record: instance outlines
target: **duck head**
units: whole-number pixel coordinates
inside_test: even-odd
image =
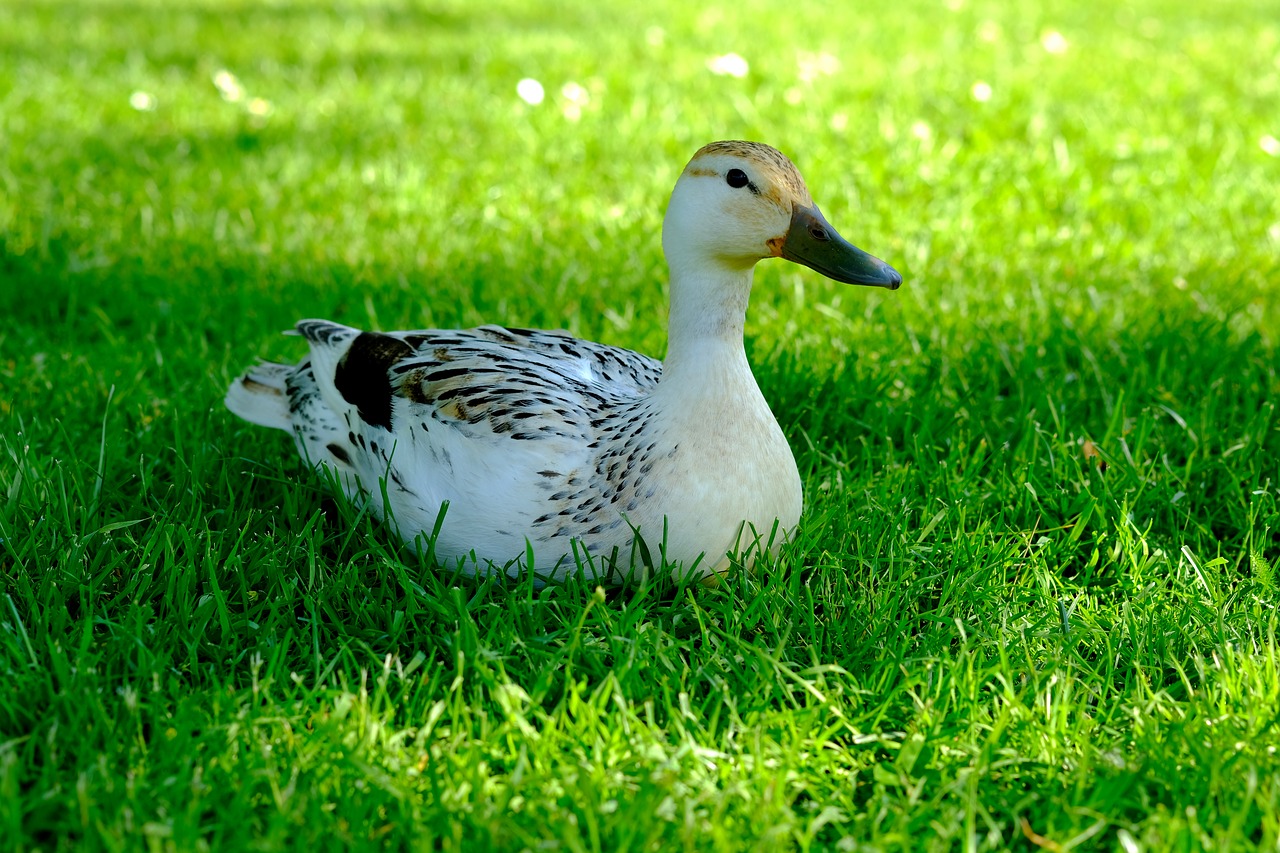
[[[677,181],[663,226],[663,249],[673,269],[710,264],[748,271],[759,259],[779,257],[805,265],[838,282],[898,289],[902,276],[881,260],[850,244],[829,224],[812,199],[800,173],[787,157],[768,145],[742,141],[722,141],[709,144],[696,153]]]

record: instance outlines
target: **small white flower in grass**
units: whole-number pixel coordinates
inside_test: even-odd
[[[1044,50],[1050,54],[1059,55],[1064,53],[1068,50],[1069,44],[1066,38],[1059,32],[1055,30],[1050,30],[1043,33],[1041,37],[1041,44]]]
[[[845,131],[849,123],[849,118],[847,114],[840,112],[832,114],[829,124],[830,128],[837,133]]]
[[[918,120],[911,125],[911,135],[922,142],[927,142],[931,140],[933,136],[932,129],[928,123],[922,120]]]
[[[988,102],[991,98],[993,94],[992,87],[984,81],[976,81],[971,88],[971,95],[974,100],[983,103]]]
[[[835,75],[840,69],[840,62],[838,58],[826,52],[815,53],[801,52],[797,58],[799,77],[802,82],[810,83],[822,77]]]
[[[706,60],[707,68],[714,74],[722,76],[731,76],[737,78],[745,78],[749,72],[749,64],[745,58],[736,53],[729,53]]]
[[[261,117],[269,115],[273,110],[272,104],[267,100],[259,97],[255,97],[248,102],[247,109],[250,114]]]
[[[574,81],[570,81],[561,88],[561,95],[567,102],[563,107],[562,111],[566,119],[570,121],[578,121],[581,117],[583,109],[590,101],[590,94],[586,88]]]
[[[213,83],[225,101],[232,102],[237,102],[243,99],[245,91],[237,77],[227,69],[219,69],[213,77]]]
[[[561,90],[561,95],[569,102],[581,106],[585,106],[590,100],[590,94],[586,88],[574,81],[565,83]]]
[[[521,100],[532,106],[540,105],[545,100],[545,92],[544,88],[540,82],[531,78],[524,78],[519,81],[516,88],[517,94]]]
[[[1269,134],[1265,134],[1259,138],[1259,147],[1267,154],[1274,157],[1280,156],[1280,140],[1274,136]]]
[[[134,91],[129,98],[129,103],[132,108],[138,111],[151,111],[155,109],[156,103],[154,96],[147,92],[143,91]]]
[[[1278,222],[1273,224],[1269,227],[1267,232],[1269,237],[1275,242],[1280,243],[1280,222]]]

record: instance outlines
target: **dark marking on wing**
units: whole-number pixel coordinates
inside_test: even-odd
[[[392,398],[393,389],[389,375],[390,368],[397,362],[414,355],[414,348],[408,343],[398,338],[378,333],[362,332],[353,341],[347,352],[339,362],[335,371],[334,384],[344,399],[356,408],[361,418],[368,424],[391,430]]]
[[[340,462],[347,465],[351,465],[352,461],[349,454],[341,445],[334,443],[330,443],[326,445],[326,450],[336,459]]]
[[[240,380],[243,386],[248,390],[255,393],[268,393],[276,395],[280,395],[280,389],[255,380],[248,375],[243,375]]]

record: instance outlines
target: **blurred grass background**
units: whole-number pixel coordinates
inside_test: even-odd
[[[326,845],[598,849],[1205,848],[1275,846],[1279,808],[1274,573],[1280,554],[1277,312],[1280,224],[1280,3],[909,1],[838,6],[624,4],[0,1],[0,568],[0,653],[9,695],[0,701],[0,834],[16,849]],[[904,272],[907,285],[892,295],[833,284],[795,266],[761,265],[747,335],[758,378],[796,449],[809,504],[803,535],[773,570],[714,591],[513,590],[438,577],[366,519],[324,515],[321,490],[281,437],[237,423],[220,406],[224,385],[254,358],[301,355],[278,331],[309,315],[380,328],[467,326],[482,322],[553,328],[662,355],[666,279],[657,236],[669,188],[693,150],[716,138],[757,138],[788,152],[840,232]]]

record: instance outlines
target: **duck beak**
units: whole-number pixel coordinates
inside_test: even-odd
[[[885,262],[856,247],[841,237],[827,221],[816,205],[806,206],[795,204],[791,223],[778,256],[808,267],[834,280],[845,283],[884,287],[893,290],[902,284],[902,276]]]

